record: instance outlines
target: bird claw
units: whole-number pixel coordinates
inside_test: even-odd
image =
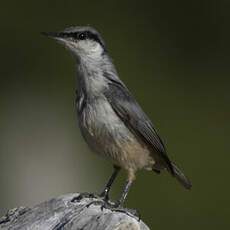
[[[95,200],[92,201],[86,205],[87,208],[94,204],[95,205],[101,205],[101,210],[103,210],[105,208],[109,209],[109,207],[110,207],[114,204],[109,200],[108,196],[102,196],[100,195],[97,197],[94,198],[101,198],[98,200],[99,199]]]
[[[110,201],[108,196],[103,196],[102,194],[98,195],[97,195],[93,193],[89,193],[85,192],[86,193],[82,193],[72,199],[71,202],[78,202],[85,198],[93,198],[98,200],[94,200],[88,203],[86,206],[88,208],[92,205],[100,205],[100,207],[103,212],[103,209],[108,209],[115,212],[119,212],[124,213],[129,216],[131,217],[135,217],[139,222],[141,220],[140,215],[138,211],[134,209],[123,208],[120,204],[119,202],[114,202]]]
[[[100,195],[99,193],[99,197],[103,199],[104,201],[109,202],[109,198],[108,193],[104,192],[103,191]]]
[[[115,203],[108,200],[102,199],[104,200],[95,200],[86,205],[87,209],[88,208],[92,205],[101,205],[101,211],[105,210],[103,209],[108,209],[112,211],[117,212],[125,213],[127,215],[131,217],[135,217],[139,222],[141,218],[140,215],[140,214],[137,210],[133,209],[124,208],[120,206],[119,205],[119,204],[115,202]]]
[[[88,208],[92,205],[101,205],[101,210],[103,210],[103,208],[105,201],[103,200],[96,200],[92,201],[85,206]]]

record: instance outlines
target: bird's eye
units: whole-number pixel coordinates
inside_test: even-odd
[[[82,40],[86,39],[86,33],[80,33],[78,36],[79,41],[80,40]]]

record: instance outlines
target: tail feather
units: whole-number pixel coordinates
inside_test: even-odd
[[[177,166],[173,163],[170,164],[172,164],[175,178],[179,181],[179,183],[185,187],[187,189],[191,189],[192,185],[190,181]]]

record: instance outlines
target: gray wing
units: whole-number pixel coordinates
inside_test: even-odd
[[[174,174],[173,167],[166,153],[166,150],[163,143],[161,139],[157,133],[150,120],[135,100],[126,87],[122,82],[113,80],[109,84],[109,88],[104,93],[107,99],[110,103],[113,109],[120,118],[135,136],[140,139],[150,147],[150,149],[153,149],[154,151],[165,164],[166,168],[170,171],[173,176]]]

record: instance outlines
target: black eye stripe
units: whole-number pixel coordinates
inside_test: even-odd
[[[59,34],[63,37],[64,37],[68,38],[66,37],[72,38],[78,40],[82,40],[89,39],[99,43],[101,46],[105,48],[103,43],[99,37],[96,33],[92,33],[91,31],[85,31],[79,32],[79,31],[77,32],[62,32]]]
[[[105,48],[103,42],[102,41],[97,34],[93,33],[89,31],[85,32],[87,33],[87,38],[97,42],[103,47]]]

